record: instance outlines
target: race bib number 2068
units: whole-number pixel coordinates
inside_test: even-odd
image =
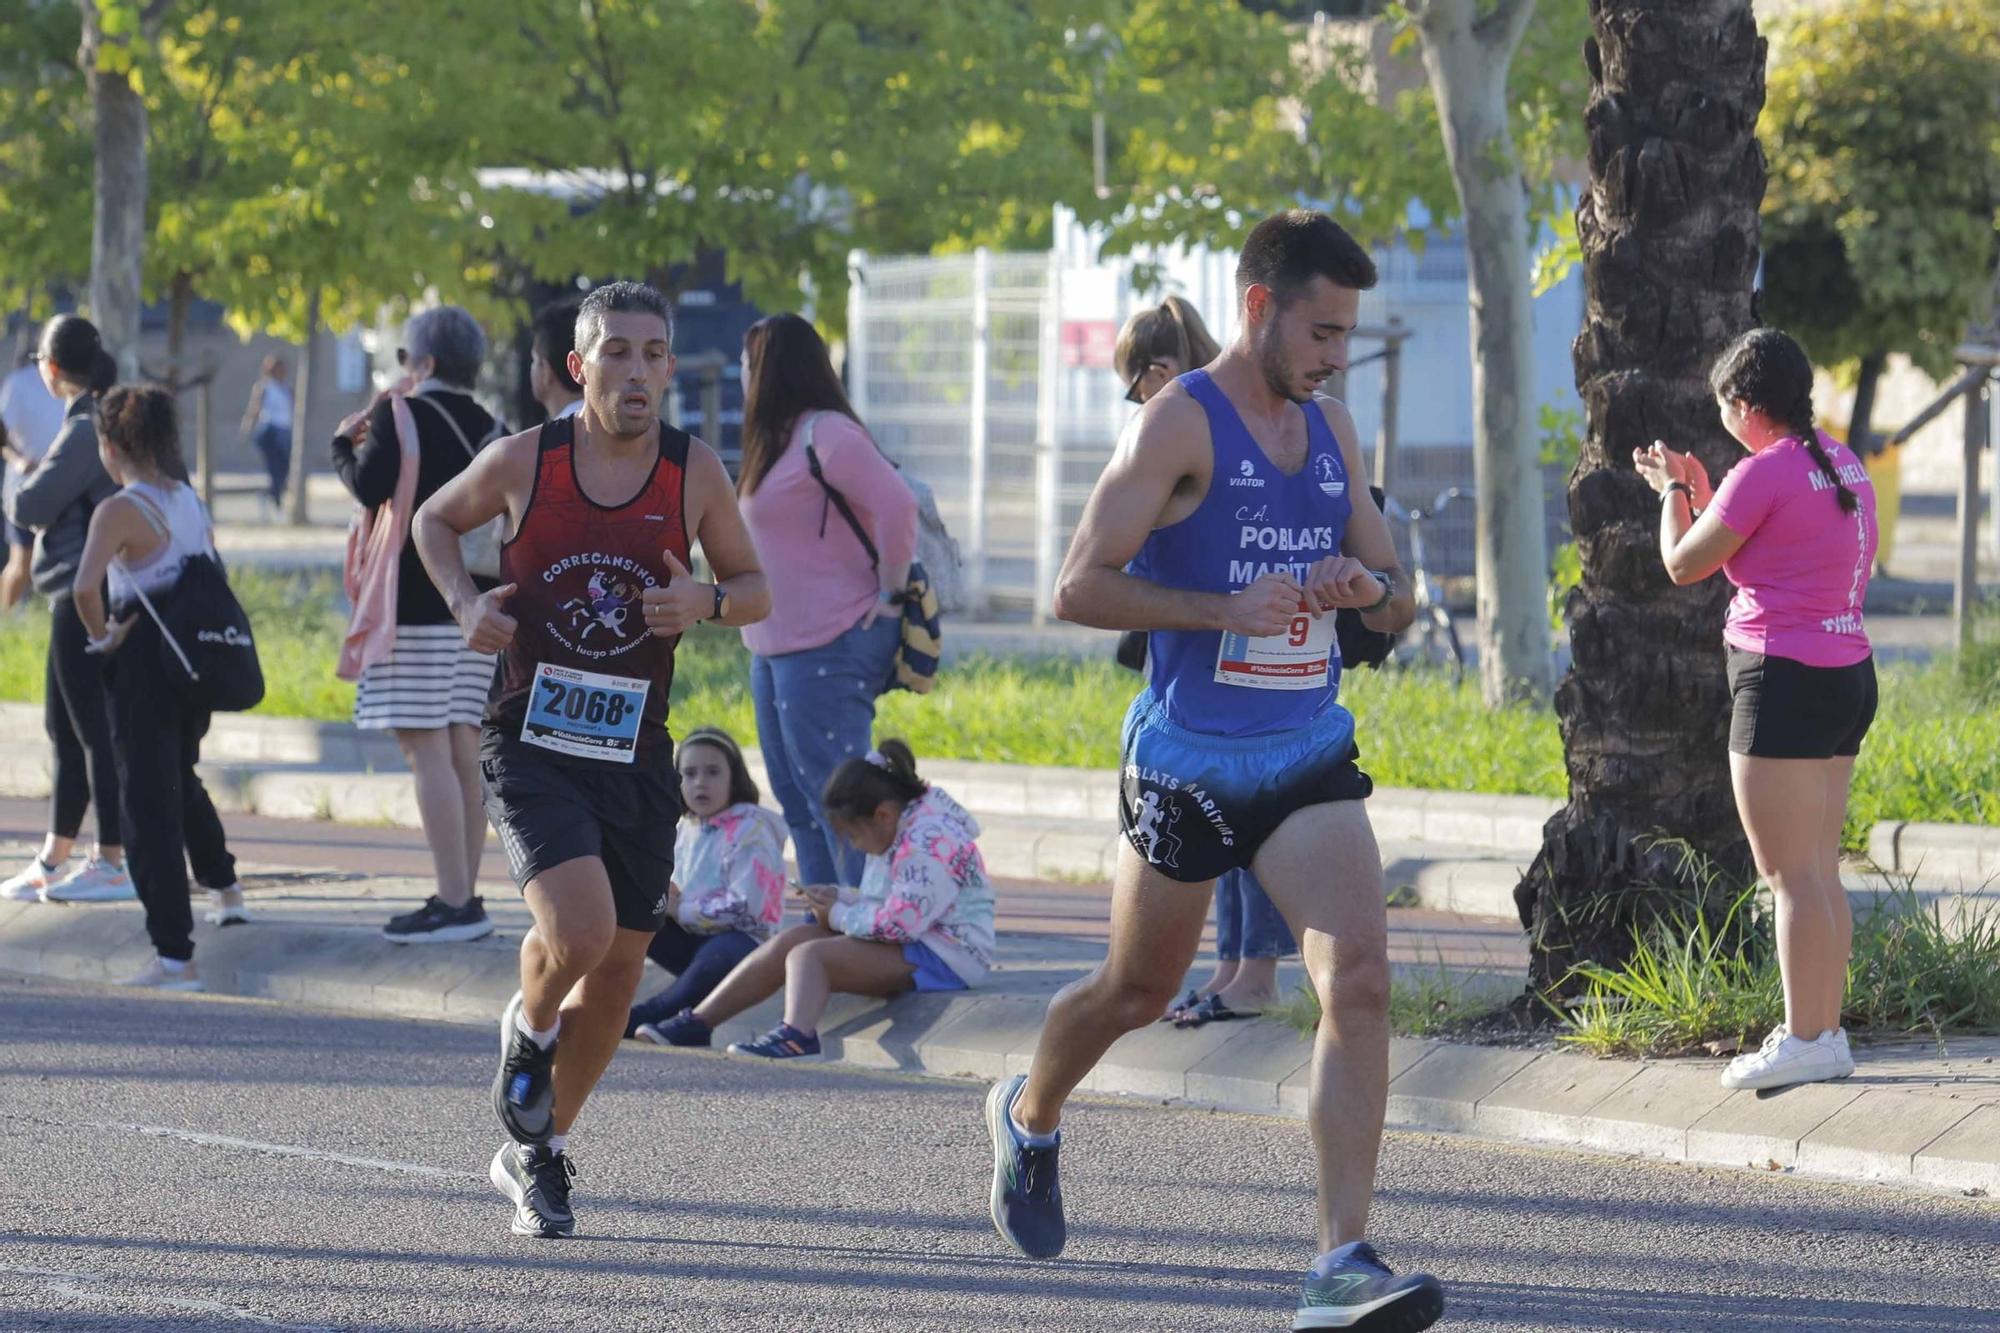
[[[520,740],[565,755],[626,764],[632,764],[650,682],[588,672],[542,663],[538,666]]]

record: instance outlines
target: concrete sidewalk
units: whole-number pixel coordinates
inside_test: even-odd
[[[1398,1039],[1392,1047],[1389,1119],[1398,1128],[1466,1133],[1582,1149],[2000,1195],[2000,1039],[1953,1040],[1946,1052],[1917,1041],[1862,1046],[1855,1078],[1768,1095],[1726,1092],[1716,1081],[1720,1061],[1601,1061],[1557,1052]],[[517,945],[528,919],[517,898],[499,894],[488,900],[498,934],[471,945],[395,947],[376,933],[387,914],[416,904],[429,890],[424,880],[245,866],[255,921],[242,927],[197,929],[198,960],[210,990],[317,1007],[483,1024],[493,1022],[517,984]],[[1027,1068],[1049,996],[1101,958],[1101,946],[1072,937],[1006,932],[991,982],[973,993],[912,995],[888,1002],[837,996],[821,1027],[828,1059],[853,1065],[984,1080]],[[1181,1031],[1158,1024],[1121,1039],[1084,1086],[1093,1091],[1302,1118],[1311,1046],[1286,1021],[1262,1019]],[[136,972],[150,956],[137,904],[64,907],[0,902],[0,970],[97,982]],[[772,1026],[781,1012],[775,999],[720,1029],[718,1045]],[[1498,994],[1519,988],[1519,962],[1502,961],[1484,974]]]

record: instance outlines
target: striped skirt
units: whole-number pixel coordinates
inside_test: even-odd
[[[480,724],[495,672],[496,656],[469,650],[456,624],[398,626],[391,656],[365,669],[356,692],[354,723],[360,729],[437,729],[449,724]]]

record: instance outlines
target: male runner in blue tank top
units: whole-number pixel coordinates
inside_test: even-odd
[[[1123,724],[1122,828],[1107,961],[1052,1000],[1030,1073],[996,1084],[986,1104],[996,1159],[991,1211],[1001,1235],[1032,1258],[1058,1255],[1066,1236],[1056,1164],[1063,1102],[1120,1035],[1157,1020],[1196,955],[1214,879],[1232,868],[1251,867],[1296,933],[1323,1013],[1313,1050],[1309,1121],[1318,1161],[1320,1256],[1307,1276],[1293,1327],[1408,1332],[1431,1326],[1443,1310],[1436,1278],[1391,1273],[1364,1240],[1387,1096],[1389,974],[1382,864],[1363,803],[1373,784],[1357,766],[1353,718],[1336,700],[1340,669],[1334,610],[1357,607],[1371,629],[1398,631],[1413,619],[1410,583],[1365,484],[1353,421],[1343,403],[1314,396],[1327,376],[1346,367],[1361,292],[1377,282],[1369,254],[1327,215],[1297,209],[1265,220],[1248,237],[1237,268],[1241,333],[1215,362],[1166,386],[1137,415],[1092,495],[1060,576],[1055,603],[1062,619],[1109,629],[1150,631],[1149,680]]]

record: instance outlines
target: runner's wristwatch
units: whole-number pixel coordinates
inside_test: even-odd
[[[1372,614],[1384,609],[1393,601],[1394,589],[1392,581],[1380,572],[1371,570],[1370,572],[1382,584],[1383,592],[1376,602],[1356,609],[1362,614]]]
[[[723,616],[726,593],[722,584],[718,582],[714,587],[714,605],[710,619],[719,621]]]

